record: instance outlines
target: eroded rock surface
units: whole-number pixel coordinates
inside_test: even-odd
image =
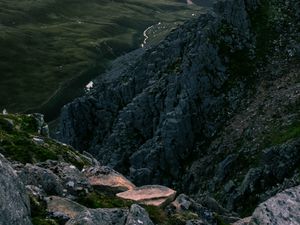
[[[147,205],[151,205],[161,207],[165,206],[169,203],[173,201],[176,195],[176,191],[166,187],[157,185],[148,185],[146,186],[138,187],[128,191],[119,193],[118,192],[117,196],[124,199],[135,201],[139,203]]]
[[[128,210],[120,209],[90,209],[90,210],[82,212],[73,219],[69,220],[66,224],[67,225],[76,225],[80,224],[89,225],[112,225],[110,224],[119,225],[124,225],[128,214]]]
[[[127,218],[126,224],[124,225],[154,225],[154,224],[149,217],[149,216],[145,209],[139,206],[140,205],[133,204],[130,209],[129,214]]]
[[[17,175],[12,168],[9,162],[5,159],[3,155],[0,154],[0,225],[32,225],[30,215],[30,208],[29,199],[26,192],[24,185],[20,180]]]
[[[103,191],[107,191],[117,193],[126,191],[135,188],[135,185],[122,175],[119,173],[108,167],[101,166],[97,166],[95,167],[85,168],[84,170],[84,174],[88,179],[90,185],[97,189],[99,189]]]
[[[78,215],[83,212],[87,210],[87,208],[75,202],[70,200],[70,199],[58,197],[59,196],[51,196],[47,198],[47,211],[55,217],[62,218],[66,220],[71,219],[73,219]]]
[[[300,224],[300,185],[286,190],[282,192],[271,198],[265,202],[261,203],[256,209],[253,214],[249,225],[267,225],[271,224],[282,225],[296,225]]]
[[[160,184],[178,188],[181,192],[201,196],[204,192],[218,197],[218,201],[227,209],[249,216],[258,203],[287,188],[300,184],[298,167],[299,159],[297,139],[299,140],[299,104],[300,8],[298,0],[236,0],[222,0],[215,4],[213,13],[209,12],[178,27],[156,46],[135,51],[117,60],[110,71],[96,79],[94,89],[86,95],[65,106],[62,111],[60,125],[60,139],[82,151],[88,151],[104,164],[109,166],[128,177],[138,186],[152,184]]]

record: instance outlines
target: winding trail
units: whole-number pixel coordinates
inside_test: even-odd
[[[144,37],[144,40],[142,45],[140,46],[144,47],[147,42],[147,41],[149,37],[147,34],[148,31],[152,28],[153,28],[154,25],[151,26],[149,26],[146,30],[145,29],[143,33]]]

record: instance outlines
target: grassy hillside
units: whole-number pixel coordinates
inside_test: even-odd
[[[94,76],[103,71],[109,60],[139,45],[143,40],[142,32],[147,27],[160,21],[166,22],[167,27],[174,26],[173,22],[180,22],[192,15],[191,8],[187,8],[183,0],[182,3],[175,0],[160,0],[156,1],[136,0],[120,1],[100,0],[3,0],[0,3],[0,69],[1,73],[0,80],[0,108],[6,108],[10,111],[23,111],[46,102],[56,94],[56,98],[52,98],[48,106],[50,109],[69,100],[77,94],[78,90]]]

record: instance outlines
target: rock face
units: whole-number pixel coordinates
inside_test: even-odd
[[[129,210],[119,209],[90,209],[83,212],[74,218],[68,221],[66,225],[75,225],[79,224],[92,225],[112,225],[110,224],[119,225],[154,225],[145,209],[144,209],[138,205],[133,204]]]
[[[112,166],[124,174],[132,177],[137,185],[159,183],[170,185],[173,180],[179,180],[186,163],[192,155],[197,139],[200,142],[212,137],[220,128],[225,121],[232,107],[226,107],[231,103],[222,89],[229,77],[224,64],[224,59],[219,53],[219,44],[212,40],[223,36],[216,31],[223,27],[223,19],[235,30],[234,35],[238,38],[234,39],[225,36],[220,42],[227,41],[229,50],[234,52],[251,47],[250,25],[246,10],[246,6],[243,0],[233,1],[221,1],[216,7],[217,14],[207,14],[189,22],[172,33],[156,47],[148,50],[138,58],[127,59],[134,62],[121,70],[115,68],[98,81],[95,90],[87,96],[78,99],[64,107],[61,116],[60,140],[82,150],[88,149],[92,153],[102,162]]]
[[[129,190],[132,190],[136,186],[132,183],[122,175],[120,174],[108,167],[104,167],[97,166],[99,167],[92,167],[84,169],[84,173],[86,177],[87,177],[89,182],[94,188],[99,189],[103,191],[108,190],[106,191],[117,193]]]
[[[47,194],[54,195],[62,195],[63,193],[63,187],[62,182],[59,177],[50,170],[36,166],[29,164],[27,164],[19,173],[19,175],[22,180],[24,184],[29,185],[40,186]]]
[[[88,151],[104,164],[110,166],[123,174],[139,186],[147,184],[159,184],[178,187],[182,192],[200,196],[203,192],[219,196],[219,201],[228,209],[237,211],[244,216],[250,215],[257,204],[284,189],[300,184],[298,167],[299,161],[299,92],[300,6],[298,0],[261,0],[222,0],[215,4],[214,10],[184,24],[172,32],[156,46],[135,51],[117,60],[110,71],[97,79],[93,90],[64,107],[61,114],[59,139],[82,151]],[[278,159],[282,163],[275,163]]]
[[[123,209],[92,209],[83,212],[77,216],[73,219],[69,220],[66,224],[67,225],[75,225],[79,224],[92,225],[112,225],[110,224],[119,225],[124,225],[126,221],[126,218],[128,214],[128,211]]]
[[[134,204],[133,204],[130,209],[129,214],[127,218],[126,224],[124,225],[154,225],[154,224],[149,217],[149,216],[145,209],[144,209],[138,205]]]
[[[151,205],[161,207],[165,206],[174,200],[174,199],[176,195],[176,191],[166,187],[157,185],[148,185],[146,186],[138,187],[128,191],[119,193],[118,192],[117,196],[124,199],[136,201],[136,202],[147,205]]]
[[[55,196],[51,196],[47,198],[47,211],[55,217],[62,218],[66,220],[73,219],[78,215],[83,212],[87,210],[87,208],[79,204],[68,199]]]
[[[267,225],[271,224],[282,225],[295,225],[300,224],[300,186],[296,186],[298,187],[291,188],[284,191],[271,198],[265,202],[261,203],[256,209],[253,214],[249,225]]]
[[[29,201],[25,188],[23,184],[19,179],[8,161],[0,154],[0,186],[1,184],[0,191],[0,225],[31,225],[30,212],[30,206]]]

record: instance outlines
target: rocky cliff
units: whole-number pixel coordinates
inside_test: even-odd
[[[0,225],[91,225],[221,225],[237,224],[252,225],[264,225],[276,223],[280,225],[293,224],[299,224],[300,216],[300,185],[285,190],[259,205],[255,210],[252,216],[242,219],[235,213],[224,208],[213,198],[209,196],[193,199],[186,195],[166,187],[158,185],[149,185],[138,187],[121,174],[106,166],[102,165],[88,153],[81,154],[71,147],[53,140],[47,137],[47,132],[43,133],[40,128],[46,126],[41,115],[7,115],[0,114],[0,220]]]
[[[82,151],[87,151],[94,155],[101,163],[111,166],[128,177],[138,185],[151,184],[162,184],[170,186],[200,199],[209,196],[216,198],[226,209],[236,211],[242,215],[250,215],[258,203],[264,201],[283,189],[300,184],[299,167],[300,136],[299,117],[300,74],[299,70],[300,48],[300,3],[295,0],[223,0],[215,4],[214,10],[186,23],[170,33],[167,37],[156,46],[137,50],[116,60],[109,71],[95,80],[95,88],[85,95],[62,108],[59,139]]]

